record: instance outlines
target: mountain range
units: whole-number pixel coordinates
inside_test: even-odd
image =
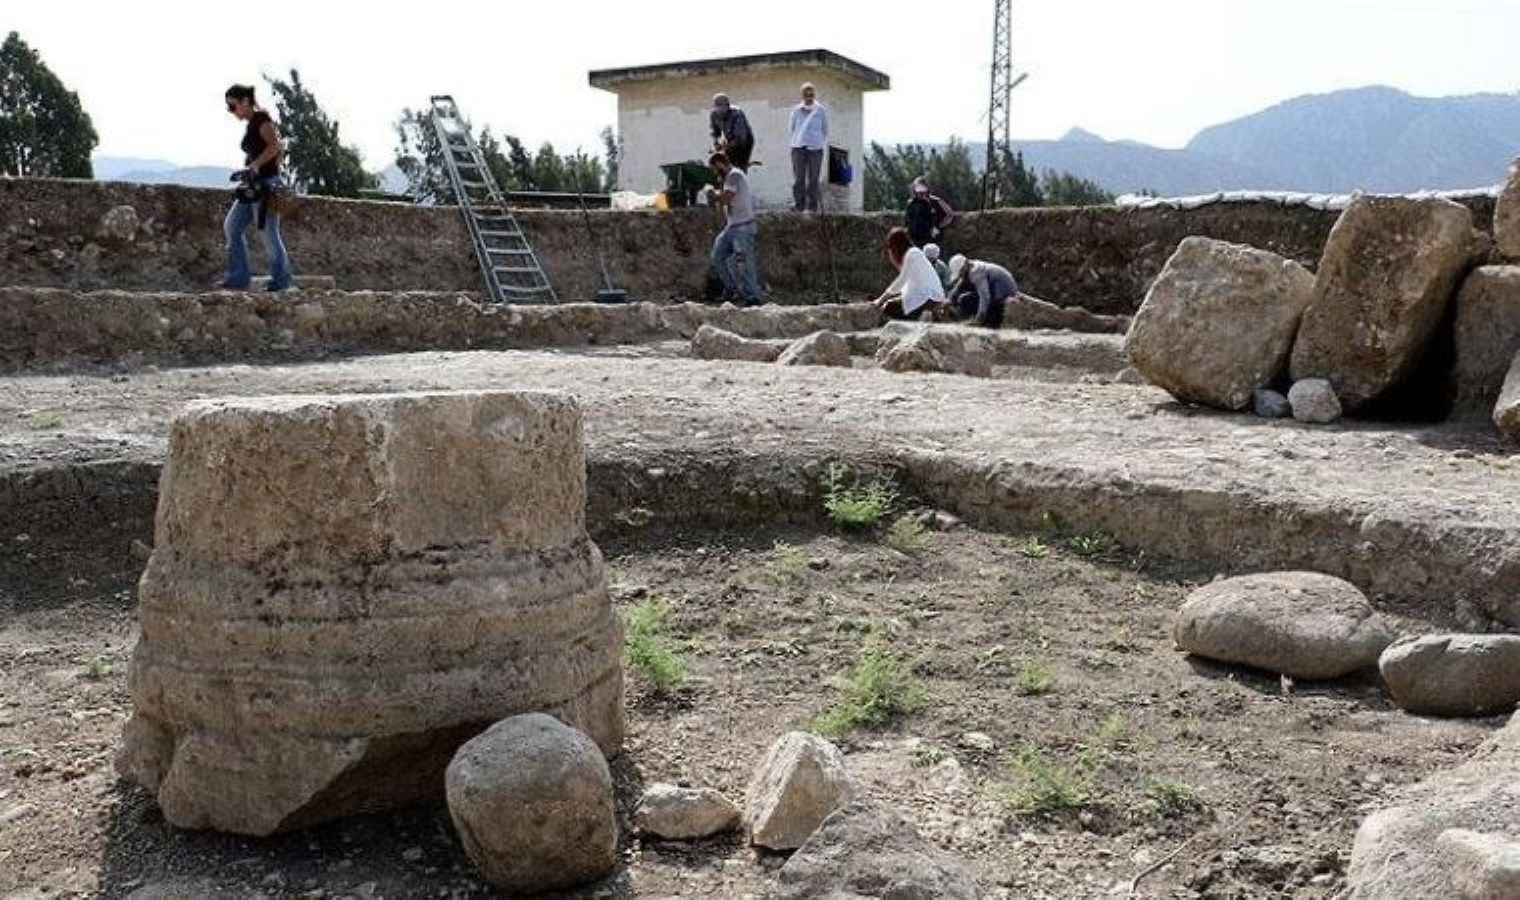
[[[1204,129],[1182,149],[1166,149],[1131,141],[1110,141],[1076,127],[1058,140],[1014,142],[1032,169],[1064,171],[1092,180],[1115,193],[1148,192],[1174,197],[1225,190],[1273,190],[1334,193],[1355,191],[1405,192],[1483,187],[1502,183],[1510,161],[1520,154],[1520,93],[1422,98],[1391,87],[1374,86],[1295,98],[1248,116]],[[94,160],[98,179],[224,187],[229,171],[224,167],[180,167],[167,161],[102,157]],[[985,144],[969,144],[976,166],[985,162]]]

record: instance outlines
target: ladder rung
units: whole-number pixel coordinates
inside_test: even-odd
[[[505,231],[483,230],[480,233],[483,238],[520,238],[524,236],[521,231]]]
[[[495,255],[533,256],[532,250],[527,248],[504,248],[486,247],[486,252]]]
[[[540,270],[536,267],[523,267],[501,266],[493,266],[492,271],[497,273],[520,274],[539,274]]]

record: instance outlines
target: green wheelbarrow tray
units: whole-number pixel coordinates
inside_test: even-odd
[[[677,205],[671,198],[672,193],[686,200],[680,205],[693,206],[697,205],[697,198],[702,189],[708,186],[716,186],[717,182],[715,172],[705,163],[697,160],[666,164],[659,166],[667,178],[667,200]]]

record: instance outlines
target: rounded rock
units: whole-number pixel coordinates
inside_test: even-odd
[[[1305,680],[1335,679],[1377,663],[1379,655],[1397,637],[1393,629],[1354,585],[1332,576],[1305,572],[1283,572],[1224,579],[1196,590],[1186,600],[1176,616],[1175,636],[1178,647],[1190,653],[1222,662],[1246,665]]]
[[[648,787],[635,812],[635,820],[640,832],[664,839],[677,841],[696,840],[736,829],[740,823],[740,810],[721,793],[709,788],[696,789],[661,783]]]
[[[1306,379],[1294,383],[1290,389],[1287,397],[1293,418],[1297,421],[1309,424],[1328,424],[1336,421],[1342,416],[1342,407],[1330,382],[1323,379]]]
[[[462,746],[446,770],[445,782],[449,813],[467,853],[489,882],[510,892],[531,893],[572,888],[604,878],[617,864],[617,828],[610,771],[598,746],[589,737],[545,714],[529,714],[505,719]]]
[[[1421,715],[1480,717],[1512,712],[1520,701],[1520,636],[1445,634],[1407,639],[1387,648],[1379,660],[1379,669],[1394,701],[1402,710]]]

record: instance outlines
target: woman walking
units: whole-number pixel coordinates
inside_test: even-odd
[[[252,223],[263,233],[270,266],[269,291],[282,291],[292,286],[293,278],[289,257],[281,235],[279,214],[270,207],[270,200],[276,191],[284,186],[281,174],[284,150],[279,130],[271,116],[257,104],[254,87],[245,85],[234,85],[226,90],[225,99],[228,112],[247,124],[241,145],[245,158],[245,168],[236,176],[241,182],[235,201],[224,222],[228,253],[227,274],[220,287],[235,290],[246,290],[251,281],[245,232]]]

